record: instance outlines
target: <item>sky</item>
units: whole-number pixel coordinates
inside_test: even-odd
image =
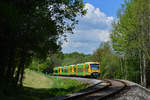
[[[71,53],[76,51],[82,53],[87,54],[91,54],[99,47],[100,43],[109,41],[110,40],[110,36],[109,38],[112,28],[112,22],[117,19],[116,18],[118,9],[121,8],[121,3],[122,5],[124,0],[84,0],[85,4],[85,8],[88,9],[87,13],[85,16],[81,17],[77,17],[77,18],[79,21],[79,23],[76,27],[74,31],[74,34],[67,34],[67,42],[63,42],[62,48],[62,52],[65,53]]]

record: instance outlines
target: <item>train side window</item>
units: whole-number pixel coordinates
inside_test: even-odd
[[[76,66],[74,66],[74,72],[76,72]]]
[[[78,72],[83,72],[83,68],[78,68]]]
[[[62,71],[63,73],[63,69],[62,67]]]
[[[68,72],[67,68],[66,70],[65,68],[65,72]]]

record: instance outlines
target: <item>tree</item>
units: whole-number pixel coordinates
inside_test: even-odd
[[[103,42],[105,43],[101,43],[98,49],[95,50],[92,56],[92,58],[95,62],[96,61],[100,62],[100,66],[102,67],[100,67],[101,71],[101,78],[124,78],[124,73],[123,69],[121,65],[121,57],[116,54],[113,51],[110,45],[110,42]]]
[[[118,15],[119,19],[118,21],[114,23],[113,28],[114,28],[111,35],[112,43],[114,50],[117,51],[118,54],[122,55],[125,59],[127,65],[126,70],[130,68],[130,70],[132,66],[134,70],[135,68],[137,72],[140,72],[140,76],[141,83],[143,86],[147,86],[146,77],[146,72],[149,59],[149,50],[150,52],[148,45],[150,39],[149,36],[149,24],[150,26],[149,17],[150,13],[149,8],[149,1],[147,0],[125,0],[125,4],[123,6],[122,4],[122,9],[121,9],[119,14]],[[129,75],[129,72],[126,73]],[[138,75],[139,73],[137,73],[137,77]],[[132,64],[134,63],[135,65]]]
[[[24,70],[29,64],[31,61],[33,57],[37,57],[39,59],[46,58],[48,54],[52,54],[60,50],[61,43],[58,43],[58,38],[62,36],[66,36],[63,33],[68,32],[72,33],[74,28],[77,23],[76,16],[81,15],[81,16],[85,14],[86,10],[84,10],[84,5],[82,0],[20,0],[2,0],[0,4],[1,8],[0,9],[1,14],[0,17],[0,23],[2,27],[0,29],[0,48],[2,48],[1,56],[0,71],[0,75],[6,77],[11,80],[12,78],[14,81],[14,75],[16,80],[16,84],[19,82],[22,86],[22,82]],[[17,68],[17,73],[16,71]]]

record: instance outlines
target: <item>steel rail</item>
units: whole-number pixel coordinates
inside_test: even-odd
[[[89,100],[103,100],[116,94],[120,92],[125,89],[126,86],[127,88],[127,83],[124,82],[120,80],[106,79],[104,79],[102,80],[108,84],[102,88],[98,88],[95,90],[82,94],[76,95],[77,96],[68,97],[64,99],[61,100],[86,100],[84,99]],[[120,86],[117,86],[118,85]]]

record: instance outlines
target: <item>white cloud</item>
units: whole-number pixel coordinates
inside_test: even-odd
[[[68,41],[67,43],[65,42],[62,47],[62,51],[65,53],[68,53],[76,51],[88,54],[93,52],[97,47],[98,49],[99,44],[103,41],[109,41],[110,39],[109,37],[110,31],[112,27],[111,22],[112,24],[113,18],[113,17],[106,16],[103,12],[101,12],[99,8],[96,8],[92,5],[88,3],[87,3],[85,7],[88,11],[86,15],[83,17],[79,17],[79,23],[76,27],[75,32],[74,34],[68,34]]]

